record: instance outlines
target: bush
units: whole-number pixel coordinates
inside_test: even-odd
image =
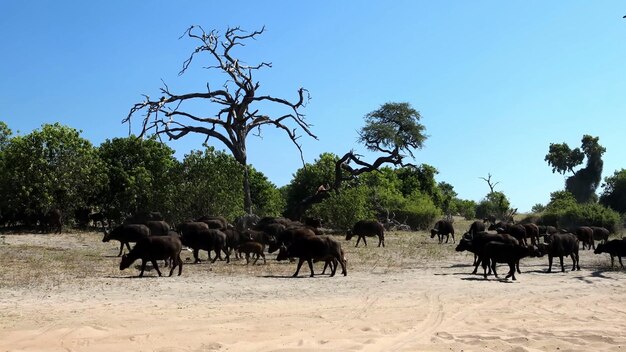
[[[440,218],[442,214],[440,209],[436,207],[432,200],[427,196],[418,192],[416,192],[408,198],[408,203],[404,209],[396,210],[394,211],[396,215],[396,220],[404,222],[415,230],[425,230],[430,228],[438,218]]]
[[[541,219],[544,224],[565,228],[580,226],[601,226],[607,228],[610,232],[615,233],[622,229],[622,221],[620,214],[599,204],[593,203],[587,203],[585,204],[571,204],[566,208],[562,208],[557,211],[552,210],[547,212],[542,215]]]
[[[367,191],[366,187],[356,187],[343,189],[341,193],[330,192],[331,196],[320,203],[315,205],[307,211],[307,215],[322,218],[326,226],[344,230],[350,229],[357,221],[361,220],[374,219],[374,213],[369,206]]]

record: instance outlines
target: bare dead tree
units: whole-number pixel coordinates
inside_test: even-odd
[[[162,97],[153,99],[146,95],[144,101],[134,105],[122,123],[128,123],[131,132],[131,118],[139,112],[145,112],[141,121],[140,137],[147,134],[164,135],[176,141],[190,133],[206,135],[205,143],[211,139],[219,140],[243,167],[244,173],[243,189],[244,193],[244,210],[251,214],[252,208],[247,161],[246,139],[251,132],[256,131],[252,135],[261,136],[261,127],[270,126],[283,130],[298,149],[303,163],[302,150],[299,140],[298,128],[307,135],[316,139],[301,110],[311,98],[306,88],[298,88],[297,99],[293,101],[264,94],[258,94],[260,83],[254,80],[253,74],[262,68],[271,68],[272,64],[268,62],[249,65],[238,59],[233,52],[237,47],[244,47],[247,40],[254,40],[264,32],[265,28],[249,33],[237,27],[227,29],[222,37],[217,30],[206,32],[201,26],[190,26],[181,37],[189,37],[199,44],[184,63],[179,75],[184,74],[199,54],[207,54],[213,64],[205,67],[210,70],[216,70],[226,75],[227,79],[220,89],[212,90],[207,82],[206,91],[181,94],[172,93],[165,82],[160,90]],[[215,114],[195,113],[183,108],[184,103],[199,102],[217,107]],[[268,102],[286,111],[273,116],[261,112],[261,107],[267,107]]]
[[[494,193],[495,191],[495,186],[500,183],[498,182],[492,183],[491,179],[492,177],[492,176],[489,172],[487,178],[482,177],[478,177],[481,179],[487,182],[488,185],[490,189],[490,193]]]

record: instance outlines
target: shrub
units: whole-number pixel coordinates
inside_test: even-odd
[[[399,221],[404,222],[413,229],[420,230],[425,230],[431,227],[432,225],[442,214],[440,209],[436,207],[432,200],[427,196],[419,192],[414,192],[409,198],[405,209],[395,210],[396,218]]]

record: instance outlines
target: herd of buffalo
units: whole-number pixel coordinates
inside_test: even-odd
[[[238,219],[234,227],[221,216],[206,216],[179,224],[174,228],[164,221],[160,213],[155,212],[132,216],[111,230],[105,230],[103,242],[120,241],[121,270],[126,269],[137,260],[142,260],[139,277],[143,276],[147,262],[151,262],[157,273],[162,276],[156,260],[165,260],[165,265],[171,266],[169,276],[178,266],[178,275],[182,274],[181,252],[185,247],[193,252],[194,263],[200,262],[199,251],[207,251],[209,260],[224,260],[228,263],[232,254],[239,259],[245,257],[247,265],[254,258],[254,264],[261,259],[266,263],[265,252],[273,253],[277,251],[277,261],[299,259],[293,277],[297,277],[302,265],[306,261],[310,270],[310,276],[314,276],[313,262],[324,262],[323,274],[330,267],[330,275],[334,276],[339,265],[343,276],[347,275],[346,260],[340,242],[331,236],[323,235],[319,229],[321,222],[315,219],[307,219],[304,223],[280,217],[246,218],[243,223]],[[558,257],[560,261],[561,271],[565,271],[563,257],[571,256],[573,270],[580,270],[579,259],[579,247],[593,249],[595,254],[606,253],[610,255],[612,268],[616,255],[623,268],[621,256],[626,256],[626,238],[609,240],[609,231],[604,227],[582,226],[566,229],[558,229],[552,226],[539,226],[533,223],[519,224],[508,222],[497,222],[485,220],[474,221],[456,245],[456,251],[468,251],[474,254],[474,275],[482,264],[485,279],[491,272],[497,278],[496,263],[507,263],[510,269],[505,278],[516,280],[515,273],[520,273],[519,263],[522,258],[548,256],[548,273],[552,270],[553,258]],[[347,233],[346,241],[356,236],[356,248],[362,240],[367,247],[366,237],[378,237],[378,247],[385,247],[384,226],[377,221],[362,220],[357,222]],[[438,237],[439,244],[448,243],[450,239],[455,243],[453,222],[440,219],[431,230],[431,238]],[[48,229],[61,229],[59,212],[50,212],[44,225]],[[121,256],[125,245],[129,252]],[[595,241],[601,241],[596,247]]]
[[[464,233],[456,248],[456,251],[468,251],[474,253],[474,270],[472,274],[476,274],[479,265],[482,265],[485,279],[491,271],[497,278],[496,263],[504,263],[509,265],[509,271],[504,279],[511,277],[515,280],[515,272],[520,273],[519,262],[522,258],[548,256],[548,273],[552,270],[553,258],[558,257],[560,261],[561,271],[565,271],[563,261],[564,257],[570,256],[572,260],[572,270],[580,270],[579,259],[579,247],[582,242],[582,248],[594,249],[595,254],[608,253],[611,258],[611,263],[613,267],[615,255],[623,268],[621,257],[626,255],[626,237],[621,239],[608,240],[610,233],[605,227],[581,226],[570,229],[558,229],[552,226],[539,226],[533,223],[519,224],[507,222],[492,222],[486,230],[485,221],[478,220],[472,223],[468,231]],[[443,243],[443,237],[448,243],[450,234],[454,243],[454,229],[450,221],[439,220],[431,231],[431,238],[438,236],[439,243]],[[596,248],[595,241],[601,241]]]

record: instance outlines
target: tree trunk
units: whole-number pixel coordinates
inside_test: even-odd
[[[247,164],[245,158],[242,164],[244,168],[243,181],[244,203],[244,209],[247,214],[252,214],[252,203],[250,191],[249,174]]]

